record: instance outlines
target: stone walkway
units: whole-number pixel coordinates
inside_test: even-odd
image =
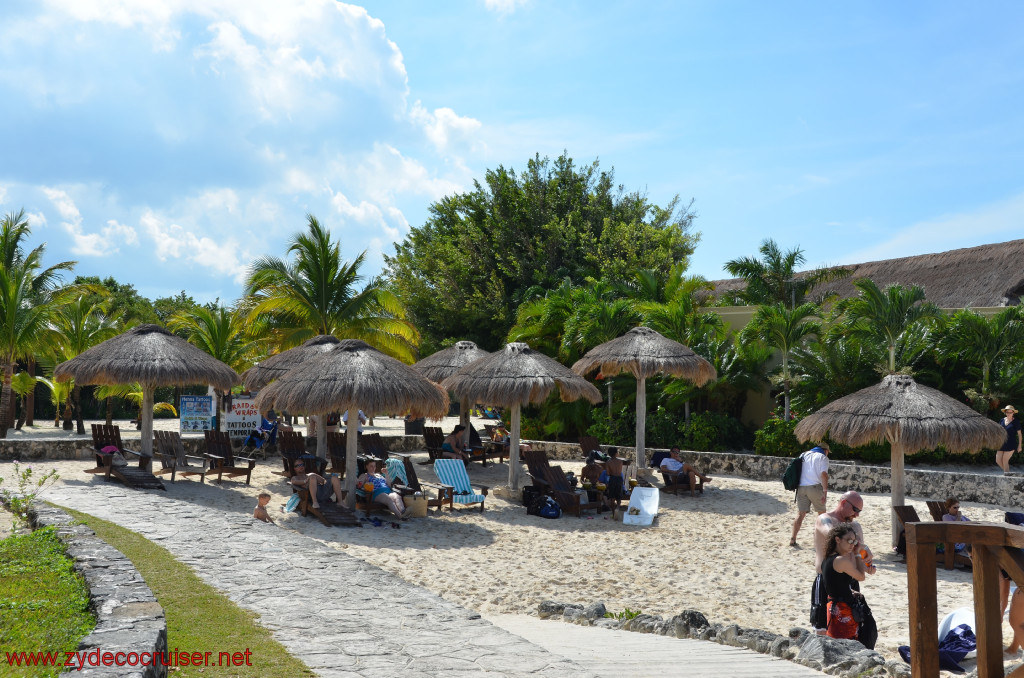
[[[396,676],[541,676],[562,677],[652,675],[636,671],[640,651],[656,653],[661,669],[667,656],[676,667],[700,665],[695,675],[790,676],[820,675],[803,667],[752,652],[705,643],[621,632],[614,642],[617,652],[600,659],[608,640],[604,629],[582,628],[558,622],[506,619],[502,629],[471,611],[447,601],[426,590],[297,532],[252,520],[245,512],[251,500],[223,493],[213,493],[214,505],[175,498],[175,485],[168,485],[168,492],[130,490],[118,484],[89,479],[62,482],[46,492],[46,500],[100,517],[135,531],[161,545],[238,604],[257,613],[279,642],[322,676],[333,678]],[[539,638],[528,622],[543,624],[550,638]],[[633,655],[620,651],[637,643],[646,644]]]

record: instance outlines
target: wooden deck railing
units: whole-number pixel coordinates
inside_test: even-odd
[[[1000,568],[1006,571],[1019,587],[1024,587],[1024,555],[1015,549],[1024,547],[1024,528],[1001,523],[967,522],[919,522],[906,525],[908,588],[910,627],[911,667],[913,678],[937,678],[939,674],[937,601],[936,596],[936,543],[966,543],[972,546],[973,578],[977,648],[977,669],[979,678],[999,678],[1003,677],[1002,616],[1000,610]]]

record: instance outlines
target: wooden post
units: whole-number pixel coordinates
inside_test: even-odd
[[[975,612],[975,631],[977,642],[977,669],[979,678],[1002,678],[1003,674],[1002,629],[1000,609],[1000,575],[998,563],[998,554],[992,547],[974,543],[972,547],[972,559]]]
[[[904,452],[898,435],[890,436],[891,454],[891,506],[895,507],[905,505],[905,483],[904,460]],[[897,547],[901,526],[894,510],[890,515],[891,521],[892,547]]]
[[[469,450],[471,435],[469,430],[470,422],[468,403],[467,399],[464,398],[460,400],[460,424],[465,427],[464,434],[464,449]]]
[[[358,408],[349,408],[348,413],[348,425],[346,431],[346,455],[344,484],[343,488],[346,493],[344,504],[350,510],[355,508],[355,485],[357,473],[358,415]]]
[[[645,437],[646,397],[645,378],[638,376],[637,381],[636,412],[636,432],[635,436],[636,454],[636,473],[646,467],[645,458]]]
[[[935,545],[932,541],[918,545],[916,531],[917,523],[907,523],[906,528],[906,540],[911,659],[911,670],[913,678],[938,678],[939,674],[938,651],[938,634]]]
[[[141,451],[144,456],[152,456],[153,432],[153,412],[155,384],[141,384],[142,392]]]
[[[520,412],[521,407],[519,403],[515,403],[512,407],[511,427],[510,434],[509,468],[508,484],[511,491],[516,493],[519,489],[519,477],[521,470],[519,445],[521,429]]]
[[[326,439],[327,431],[326,422],[327,414],[317,415],[317,437],[316,452],[318,457],[322,459],[327,459],[327,444]]]

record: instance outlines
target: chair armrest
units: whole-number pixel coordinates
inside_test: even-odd
[[[204,467],[210,460],[202,456],[192,455],[185,455],[184,458],[187,464],[190,460],[194,460],[201,463]]]
[[[478,485],[479,489],[480,489],[480,493],[486,496],[487,495],[490,488],[490,486],[488,486]]]
[[[205,453],[204,456],[212,462],[216,461],[219,465],[225,462],[225,457],[209,453]]]

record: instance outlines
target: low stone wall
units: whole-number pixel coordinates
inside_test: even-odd
[[[709,641],[771,655],[845,678],[862,678],[887,676],[902,678],[910,676],[910,666],[898,659],[886,661],[879,653],[868,649],[855,640],[836,639],[810,634],[806,629],[792,628],[787,637],[758,629],[712,623],[700,611],[688,609],[666,620],[659,615],[640,614],[632,619],[605,618],[606,609],[603,603],[598,602],[585,605],[546,601],[537,606],[540,619],[554,619],[579,625],[608,628],[673,637]]]
[[[74,560],[76,569],[83,577],[90,591],[91,607],[97,618],[97,624],[93,631],[79,642],[78,651],[86,657],[86,669],[66,671],[64,675],[81,676],[85,678],[112,678],[130,676],[142,678],[166,678],[168,670],[158,659],[155,666],[95,666],[90,654],[101,664],[108,652],[112,661],[115,653],[150,653],[164,653],[168,651],[166,622],[163,610],[150,589],[129,559],[95,535],[92,529],[75,522],[66,512],[37,503],[30,516],[34,527],[54,526],[60,539],[65,543],[68,556]]]

